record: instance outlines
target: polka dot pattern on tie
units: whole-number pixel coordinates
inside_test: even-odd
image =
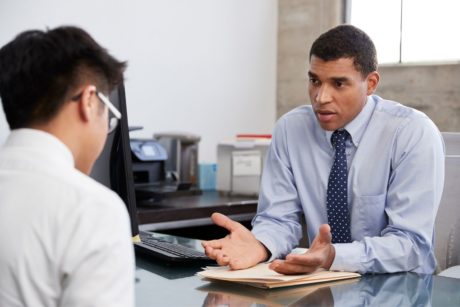
[[[351,242],[350,221],[348,206],[347,180],[348,176],[347,163],[345,151],[346,143],[346,139],[350,136],[346,130],[336,130],[331,137],[332,144],[335,149],[335,158],[329,177],[327,192],[327,210],[328,222],[331,228],[332,238],[332,243],[347,243]]]

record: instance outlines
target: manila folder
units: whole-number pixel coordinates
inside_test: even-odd
[[[268,268],[269,264],[267,263],[261,263],[251,268],[240,270],[232,270],[227,267],[207,267],[197,273],[198,276],[213,281],[226,281],[239,283],[261,288],[273,288],[309,284],[347,279],[360,277],[361,275],[357,273],[338,271],[318,270],[312,273],[299,275],[286,275],[280,274]]]

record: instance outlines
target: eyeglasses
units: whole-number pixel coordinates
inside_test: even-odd
[[[121,119],[122,115],[119,111],[110,101],[106,96],[101,93],[97,91],[96,90],[96,94],[101,101],[107,106],[109,110],[114,116],[109,115],[109,119],[108,134],[112,133],[116,128],[118,124],[118,121]]]
[[[101,102],[107,106],[110,112],[109,113],[108,130],[108,134],[112,133],[116,128],[118,124],[118,121],[122,118],[122,114],[119,111],[110,101],[107,97],[98,91],[96,89],[96,95],[100,100]],[[77,101],[81,98],[82,94],[83,93],[79,93],[79,94],[71,98],[71,100],[76,101]],[[110,113],[114,115],[112,117]]]

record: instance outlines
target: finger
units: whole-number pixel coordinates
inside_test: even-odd
[[[236,270],[245,269],[253,266],[257,264],[257,262],[255,262],[251,261],[251,259],[247,257],[243,257],[245,258],[234,258],[230,260],[228,264],[229,266],[232,270]]]
[[[212,259],[215,260],[216,258],[216,254],[214,249],[210,247],[205,247],[205,252],[206,256],[207,256]]]
[[[218,213],[213,213],[211,216],[212,221],[217,225],[226,229],[230,232],[234,231],[242,226],[241,224],[232,220],[226,216],[222,214]]]
[[[218,249],[222,248],[223,244],[222,239],[217,239],[219,240],[202,241],[202,246],[206,248],[206,247],[210,247],[214,249]]]
[[[282,263],[284,261],[282,260],[275,260],[269,264],[269,269],[275,270],[274,269],[275,267],[279,265],[278,264]]]
[[[229,257],[223,253],[219,253],[216,259],[216,262],[220,265],[224,266],[229,264]]]
[[[319,229],[319,233],[317,237],[318,239],[318,243],[325,244],[331,244],[332,240],[331,230],[329,225],[327,224],[322,224]]]
[[[319,267],[323,262],[323,260],[317,253],[313,252],[308,252],[304,254],[290,254],[286,256],[286,258],[285,262],[292,264],[302,265],[314,267]]]
[[[205,254],[210,258],[214,260],[218,260],[216,259],[224,252],[220,249],[214,249],[210,247],[206,247],[205,250]]]
[[[283,262],[274,264],[272,268],[275,272],[282,274],[290,275],[297,274],[301,274],[310,273],[316,271],[317,267],[318,266],[313,266],[313,267],[302,265],[289,263],[285,261]]]

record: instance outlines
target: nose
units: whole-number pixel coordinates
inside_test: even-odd
[[[320,104],[324,104],[330,102],[331,100],[332,94],[331,96],[331,91],[327,84],[322,84],[317,90],[315,97],[316,102]]]

